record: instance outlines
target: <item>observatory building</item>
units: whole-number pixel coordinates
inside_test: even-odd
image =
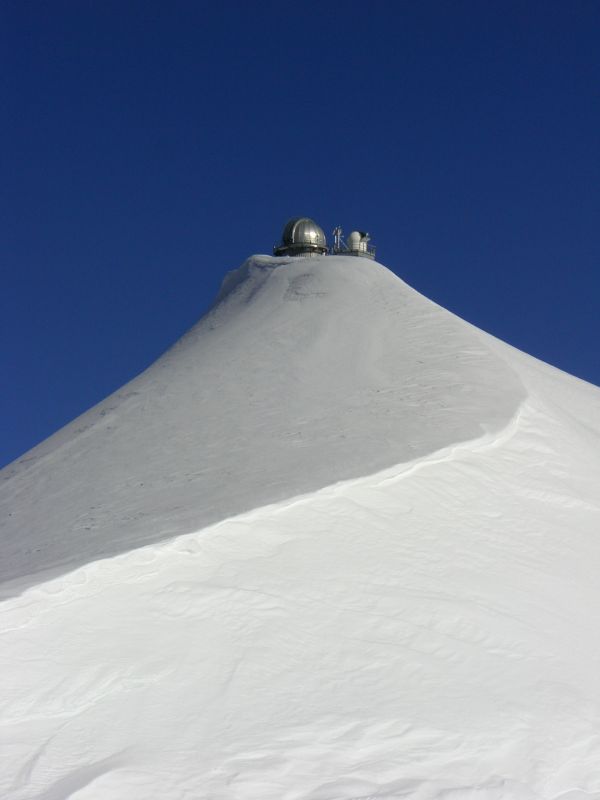
[[[333,255],[349,255],[374,259],[375,257],[375,247],[369,244],[370,240],[370,236],[367,232],[357,231],[352,231],[344,241],[342,228],[338,226],[333,230],[334,240],[334,244],[331,251]]]
[[[274,248],[274,256],[308,256],[323,255],[328,252],[326,238],[323,229],[311,219],[306,217],[298,217],[289,220],[283,230],[281,243]]]
[[[282,234],[281,243],[275,246],[273,250],[275,256],[300,256],[304,257],[330,254],[335,255],[348,255],[375,259],[375,248],[369,244],[370,238],[369,233],[358,231],[352,231],[344,241],[342,227],[336,227],[333,232],[334,238],[333,247],[328,248],[325,235],[323,229],[313,220],[307,217],[297,217],[289,220],[285,226]]]

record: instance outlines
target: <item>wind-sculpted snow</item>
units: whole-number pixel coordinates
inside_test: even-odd
[[[600,390],[526,356],[451,316],[369,261],[333,258],[309,260],[253,259],[228,279],[212,312],[153,367],[3,473],[9,524],[2,542],[6,597],[0,605],[0,798],[18,800],[600,800]],[[52,578],[38,573],[48,567],[61,568]]]
[[[290,260],[256,256],[227,278],[215,308],[173,348],[145,372],[1,473],[2,563],[0,575],[10,593],[45,570],[63,570],[148,543],[195,530],[241,512],[384,469],[502,428],[512,418],[526,394],[516,372],[490,348],[491,339],[413,291],[384,267],[364,259],[335,257]]]
[[[6,759],[0,773],[0,796],[13,800],[131,800],[201,798],[219,800],[597,800],[600,796],[600,647],[598,638],[600,553],[600,392],[526,364],[532,393],[505,428],[372,475],[225,520],[199,532],[90,564],[2,603],[0,716]],[[590,412],[575,423],[561,407],[566,399],[570,407]]]

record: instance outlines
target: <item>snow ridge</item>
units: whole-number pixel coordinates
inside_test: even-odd
[[[505,425],[525,395],[521,379],[465,323],[421,297],[384,267],[360,258],[279,259],[255,256],[225,280],[220,299],[208,315],[147,371],[0,473],[0,502],[4,556],[0,569],[5,591],[16,591],[45,574],[53,574],[154,541],[193,531],[242,512],[416,458]]]
[[[0,771],[0,796],[16,800],[146,800],[150,797],[225,800],[367,800],[372,797],[441,800],[600,800],[600,644],[596,630],[600,607],[600,391],[514,350],[428,302],[377,264],[359,259],[271,259],[257,256],[229,279],[215,308],[181,342],[134,382],[32,452],[29,462],[10,471],[1,491],[17,522],[10,523],[37,568],[60,566],[53,578],[33,578],[16,556],[5,567],[11,596],[0,603],[0,723],[7,757]],[[92,533],[72,534],[91,520],[89,504],[106,516]],[[152,490],[141,492],[135,483],[142,474]]]

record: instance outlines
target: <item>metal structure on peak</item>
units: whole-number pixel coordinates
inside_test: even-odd
[[[369,244],[370,240],[370,233],[359,231],[352,231],[348,236],[346,240],[344,240],[342,227],[338,226],[333,230],[334,240],[334,244],[331,251],[333,255],[349,255],[374,259],[375,257],[375,247]]]
[[[281,243],[274,248],[274,256],[311,256],[327,254],[328,250],[325,234],[321,227],[308,217],[297,217],[289,220],[283,230]]]
[[[348,255],[375,259],[375,247],[369,244],[371,238],[367,232],[353,231],[344,240],[342,228],[338,226],[333,230],[334,244],[329,249],[323,229],[313,220],[307,217],[297,217],[289,220],[286,224],[283,231],[280,244],[276,245],[273,250],[274,256],[297,256],[306,257],[324,255]]]

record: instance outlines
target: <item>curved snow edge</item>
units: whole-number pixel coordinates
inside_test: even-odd
[[[332,498],[350,493],[352,489],[366,483],[373,488],[397,483],[412,474],[428,467],[452,460],[460,454],[483,452],[503,444],[511,439],[517,431],[526,401],[522,401],[507,425],[498,432],[485,432],[482,436],[456,443],[409,462],[403,462],[374,473],[355,478],[339,481],[312,492],[296,495],[276,503],[264,505],[241,513],[224,518],[211,525],[153,543],[136,547],[118,554],[93,560],[66,572],[47,571],[46,576],[34,584],[26,583],[21,578],[2,584],[0,595],[0,605],[19,598],[25,598],[40,591],[46,592],[53,584],[57,584],[56,593],[61,592],[61,585],[70,584],[76,575],[101,568],[102,564],[115,563],[125,560],[135,553],[143,559],[145,553],[152,554],[152,560],[160,550],[185,549],[185,544],[201,535],[203,539],[208,536],[218,535],[221,529],[233,523],[243,524],[271,516],[295,506],[307,505],[321,498]],[[75,580],[74,586],[83,582]]]

